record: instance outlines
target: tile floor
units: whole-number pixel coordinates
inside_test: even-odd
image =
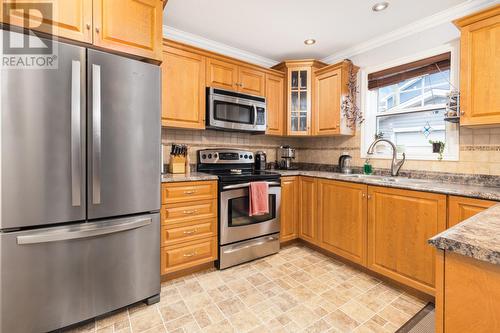
[[[151,333],[164,332],[260,332],[394,332],[416,313],[425,306],[424,302],[349,266],[332,259],[301,245],[292,245],[281,250],[279,254],[221,271],[214,270],[202,272],[167,282],[162,284],[160,303],[150,306],[138,305],[71,330],[71,332],[126,333],[145,332]]]

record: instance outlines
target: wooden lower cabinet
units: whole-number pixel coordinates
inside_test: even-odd
[[[468,332],[481,333],[500,332],[500,266],[451,252],[445,251],[445,256],[442,288],[441,292],[443,299],[440,308],[436,308],[436,315],[441,315],[437,319],[436,332],[454,333],[459,332]]]
[[[435,266],[436,250],[427,243],[428,239],[442,231],[446,228],[446,195],[373,186],[368,186],[368,254],[367,267],[376,272],[428,294],[434,295],[435,289]]]
[[[463,197],[453,196],[448,196],[448,220],[447,227],[449,228],[497,204],[497,202],[485,200],[475,199]]]
[[[163,275],[184,270],[215,261],[217,257],[217,215],[217,181],[195,181],[189,182],[166,183],[162,185],[161,232],[161,274]]]
[[[316,244],[317,242],[318,230],[316,214],[317,214],[317,187],[318,181],[316,178],[308,177],[301,177],[299,182],[300,186],[299,190],[300,194],[299,199],[300,197],[299,203],[300,207],[299,212],[299,237],[311,243]]]
[[[280,242],[286,242],[298,238],[299,202],[299,177],[281,177],[281,195],[280,222],[281,226],[280,231]]]
[[[211,237],[199,240],[183,243],[173,246],[167,246],[162,248],[161,253],[161,273],[162,275],[174,272],[217,260],[217,237]]]
[[[366,223],[367,211],[367,185],[320,179],[318,182],[318,213],[317,213],[319,224],[319,246],[360,265],[366,265],[366,245],[367,227]]]

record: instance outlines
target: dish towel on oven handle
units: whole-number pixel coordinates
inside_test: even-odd
[[[269,186],[267,182],[251,182],[249,188],[249,216],[261,215],[269,213],[269,203],[268,198]]]

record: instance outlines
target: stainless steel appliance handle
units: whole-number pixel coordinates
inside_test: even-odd
[[[257,107],[254,103],[253,107],[254,113],[254,120],[253,125],[256,126],[257,122],[257,117],[258,113],[257,111]]]
[[[266,243],[274,241],[279,240],[279,237],[272,236],[268,236],[270,237],[267,237],[261,241],[253,243],[248,244],[236,245],[232,246],[230,249],[224,250],[224,254],[228,254],[239,251],[243,249],[245,249],[253,247],[260,246]]]
[[[100,65],[92,64],[92,200],[93,204],[101,204],[101,69]]]
[[[240,184],[228,185],[223,187],[222,189],[224,190],[235,189],[245,188],[250,186],[250,183],[242,183]],[[270,186],[278,186],[282,184],[279,182],[268,182],[266,183]]]
[[[71,174],[72,206],[81,206],[81,177],[82,167],[81,144],[81,62],[76,60],[72,60],[71,87]]]
[[[32,235],[18,236],[17,239],[17,244],[22,245],[44,243],[85,238],[111,234],[138,228],[152,224],[152,218],[139,218],[137,219],[128,220],[125,222],[117,225],[107,226],[94,226],[80,230],[64,230],[57,232],[49,232]]]

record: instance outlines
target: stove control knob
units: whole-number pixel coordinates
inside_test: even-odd
[[[248,155],[244,155],[244,158],[247,159],[248,159]]]
[[[212,159],[212,154],[209,154],[208,157],[210,159]]]
[[[253,156],[251,155],[250,154],[249,159],[253,159]]]
[[[202,159],[206,159],[207,157],[206,153],[205,155],[204,153],[202,156]]]
[[[243,155],[240,155],[240,158],[243,158]]]
[[[214,158],[218,158],[218,154],[216,152],[214,155]]]

